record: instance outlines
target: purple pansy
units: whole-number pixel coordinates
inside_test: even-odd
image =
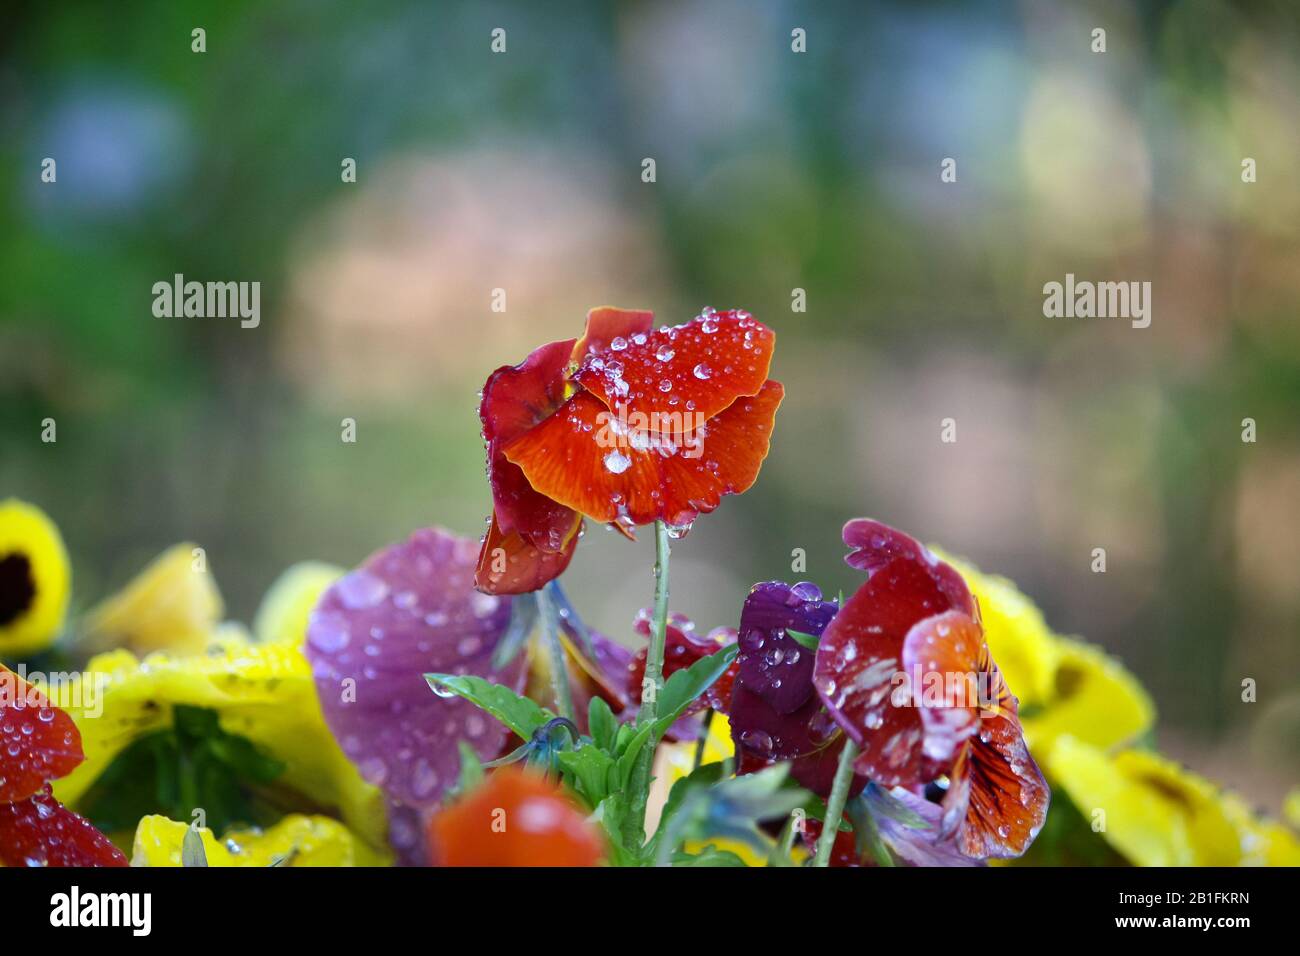
[[[750,772],[779,760],[793,760],[792,776],[806,787],[825,796],[829,790],[844,737],[817,696],[812,682],[814,652],[789,634],[791,630],[818,637],[839,610],[835,601],[824,601],[818,587],[805,581],[794,585],[778,582],[766,582],[753,586],[746,600],[740,620],[738,670],[731,699],[730,719],[739,772]],[[865,781],[855,783],[856,792]]]
[[[432,694],[423,676],[427,672],[473,674],[521,691],[526,679],[526,655],[520,653],[502,670],[492,668],[493,651],[509,625],[511,599],[483,594],[473,588],[479,547],[477,542],[435,528],[418,530],[405,541],[379,551],[327,589],[311,615],[306,648],[327,724],[365,779],[383,790],[390,804],[390,837],[401,857],[411,859],[419,840],[418,820],[460,777],[459,741],[465,740],[485,762],[501,754],[508,730],[468,701]]]

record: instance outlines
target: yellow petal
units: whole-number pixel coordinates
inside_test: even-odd
[[[1054,694],[1042,707],[1022,709],[1022,722],[1030,749],[1049,751],[1058,736],[1068,734],[1081,741],[1104,749],[1131,742],[1149,730],[1155,719],[1154,704],[1133,675],[1098,647],[1072,639],[1058,638],[1057,666],[1054,677]]]
[[[1139,750],[1125,750],[1111,757],[1100,749],[1067,735],[1057,738],[1046,762],[1051,776],[1085,817],[1117,851],[1132,863],[1144,866],[1234,866],[1246,859],[1241,834],[1226,809],[1221,794],[1212,784],[1157,754]]]
[[[223,612],[223,602],[204,558],[192,543],[181,543],[170,548],[154,560],[118,593],[107,599],[89,613],[86,623],[88,642],[96,648],[125,647],[140,654],[163,649],[178,654],[194,654],[202,651]]]
[[[0,502],[0,660],[15,660],[38,652],[50,646],[59,635],[66,615],[70,591],[70,570],[67,552],[57,527],[40,508],[10,497]]]
[[[690,774],[694,767],[697,741],[683,742],[664,742],[657,748],[653,770],[654,778],[648,800],[646,815],[646,832],[653,833],[658,824],[664,806],[674,783]],[[734,751],[729,722],[725,715],[715,712],[711,721],[701,764],[719,762],[734,756]]]
[[[303,797],[305,806],[336,812],[351,829],[375,848],[386,847],[386,815],[381,791],[365,782],[338,746],[323,719],[308,661],[298,648],[284,644],[257,644],[232,629],[211,643],[207,653],[197,656],[179,656],[158,652],[140,660],[124,649],[95,657],[77,679],[55,689],[52,699],[71,713],[81,732],[86,759],[72,774],[55,783],[56,796],[72,806],[124,748],[143,735],[170,726],[176,704],[214,709],[224,731],[242,736],[287,765],[277,783]]]
[[[1300,838],[1286,825],[1256,815],[1242,798],[1235,794],[1224,794],[1224,807],[1229,817],[1238,828],[1243,844],[1243,865],[1282,866],[1294,867],[1300,865]]]
[[[198,828],[208,866],[239,867],[264,867],[273,865],[330,867],[386,865],[389,861],[354,836],[344,825],[329,817],[291,814],[266,830],[231,830],[219,841],[208,828]],[[189,825],[152,814],[141,819],[135,835],[132,858],[132,866],[181,867],[183,841]]]
[[[298,647],[304,643],[309,616],[323,592],[344,573],[343,569],[321,562],[306,561],[296,564],[285,570],[267,591],[253,620],[253,630],[258,640],[265,642],[283,642]]]
[[[1054,677],[1059,655],[1056,637],[1046,623],[1041,611],[1007,578],[983,573],[969,563],[948,556],[939,549],[931,547],[934,552],[951,564],[963,577],[978,601],[986,637],[992,655],[1023,708],[1045,704],[1054,694]]]
[[[1291,827],[1300,830],[1300,788],[1296,788],[1289,791],[1284,801],[1283,810],[1283,817]]]

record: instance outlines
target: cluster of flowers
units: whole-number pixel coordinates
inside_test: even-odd
[[[0,658],[20,670],[0,669],[0,864],[7,865],[712,865],[972,865],[1003,858],[1043,863],[1236,864],[1300,862],[1297,834],[1145,747],[1155,711],[1133,676],[1093,646],[1051,633],[1036,608],[1014,588],[873,519],[846,523],[847,563],[864,574],[855,593],[831,601],[812,582],[760,582],[748,592],[732,625],[702,634],[668,607],[669,547],[697,518],[755,482],[784,390],[768,376],[776,336],[745,312],[706,312],[682,326],[654,329],[650,312],[593,309],[582,337],[547,345],[489,377],[480,403],[494,509],[482,543],[426,528],[348,571],[315,563],[294,566],[269,590],[250,630],[228,621],[201,552],[186,543],[167,551],[125,588],[64,629],[70,580],[61,536],[43,512],[19,501],[0,502]],[[586,627],[559,583],[589,518],[628,535],[654,524],[657,554],[655,604],[632,624],[647,644],[637,652]],[[47,669],[100,650],[59,681]]]

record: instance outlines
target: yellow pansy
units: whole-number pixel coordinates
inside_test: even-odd
[[[284,642],[296,647],[304,643],[309,616],[323,592],[344,573],[343,569],[323,562],[306,561],[293,565],[284,571],[265,594],[253,621],[253,631],[258,640],[265,642]]]
[[[1145,866],[1235,866],[1246,859],[1243,835],[1218,790],[1210,783],[1157,754],[1141,750],[1126,750],[1110,756],[1100,749],[1066,734],[1057,739],[1045,761],[1051,777],[1083,815],[1114,848],[1132,863]]]
[[[1294,828],[1300,831],[1300,788],[1296,788],[1288,792],[1284,801],[1283,808],[1283,818]]]
[[[265,867],[273,865],[308,867],[383,866],[386,860],[357,838],[341,823],[329,817],[291,814],[265,830],[231,830],[220,841],[207,827],[196,830],[202,841],[207,865],[214,867]],[[178,867],[182,865],[182,847],[189,825],[158,815],[142,817],[135,835],[131,862],[133,866]]]
[[[13,660],[39,652],[50,646],[59,635],[66,615],[70,591],[70,573],[68,556],[58,528],[40,508],[22,501],[11,498],[0,502],[0,660]]]
[[[1242,837],[1243,851],[1242,865],[1283,866],[1293,867],[1300,866],[1300,837],[1285,824],[1256,815],[1242,798],[1235,794],[1229,793],[1224,795],[1224,808],[1237,827]]]
[[[96,648],[124,647],[138,653],[166,650],[176,654],[195,654],[203,650],[223,612],[223,601],[207,565],[204,553],[192,543],[180,543],[163,552],[118,593],[107,599],[89,613],[86,622],[88,641]]]
[[[1131,742],[1149,730],[1155,719],[1154,703],[1133,675],[1100,648],[1087,643],[1066,638],[1057,638],[1058,660],[1054,678],[1054,693],[1046,705],[1023,711],[1022,722],[1030,749],[1049,751],[1058,736],[1068,734],[1085,743],[1104,748]]]
[[[1019,699],[1026,738],[1032,750],[1049,751],[1057,736],[1069,733],[1078,739],[1103,748],[1130,742],[1151,728],[1155,718],[1155,706],[1136,678],[1119,663],[1098,647],[1079,640],[1058,636],[1048,627],[1040,610],[1008,578],[980,573],[974,566],[945,555],[944,559],[959,570],[979,602],[986,637],[991,654]]]
[[[171,727],[173,707],[186,706],[215,710],[223,731],[244,738],[286,766],[277,782],[315,806],[337,812],[350,829],[376,848],[386,847],[386,816],[381,792],[365,782],[340,749],[324,721],[307,659],[298,648],[281,643],[259,644],[231,630],[212,642],[202,656],[180,656],[157,652],[141,660],[124,649],[97,656],[77,679],[59,688],[55,702],[73,714],[81,733],[86,759],[73,773],[54,784],[58,798],[72,806],[125,748],[145,734]]]
[[[1037,606],[1006,578],[981,572],[971,564],[948,556],[939,548],[930,549],[960,572],[978,601],[986,637],[991,654],[1024,708],[1045,704],[1055,693],[1054,677],[1059,657],[1057,640]]]

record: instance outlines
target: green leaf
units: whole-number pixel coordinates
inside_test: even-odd
[[[805,648],[815,652],[819,646],[820,638],[819,636],[787,628],[784,632],[799,644]]]
[[[710,843],[700,851],[694,854],[681,851],[675,852],[672,856],[671,864],[675,867],[746,867],[747,865],[743,859],[730,851],[719,849]]]
[[[498,720],[526,742],[540,726],[555,718],[554,714],[529,699],[503,686],[472,675],[455,675],[431,673],[423,675],[434,691],[442,696],[456,695],[474,704]]]
[[[559,751],[556,756],[559,766],[570,778],[571,787],[594,809],[610,794],[610,771],[615,765],[614,759],[603,750],[591,744],[585,744],[574,750]]]
[[[635,767],[637,757],[650,740],[654,732],[654,724],[640,728],[628,741],[623,751],[617,758],[619,788],[623,789],[627,787],[631,775]],[[648,744],[653,747],[653,743]]]
[[[712,685],[727,669],[735,659],[738,652],[738,645],[732,644],[698,661],[689,667],[674,672],[665,683],[659,695],[655,737],[657,741],[692,703]]]
[[[613,751],[617,734],[618,723],[609,706],[600,696],[592,696],[589,706],[589,726],[590,734],[596,746],[606,751]]]
[[[826,814],[826,805],[824,799],[812,793],[807,799],[804,809],[809,818],[824,822]],[[846,818],[842,815],[837,829],[840,832],[851,832],[853,828]]]

